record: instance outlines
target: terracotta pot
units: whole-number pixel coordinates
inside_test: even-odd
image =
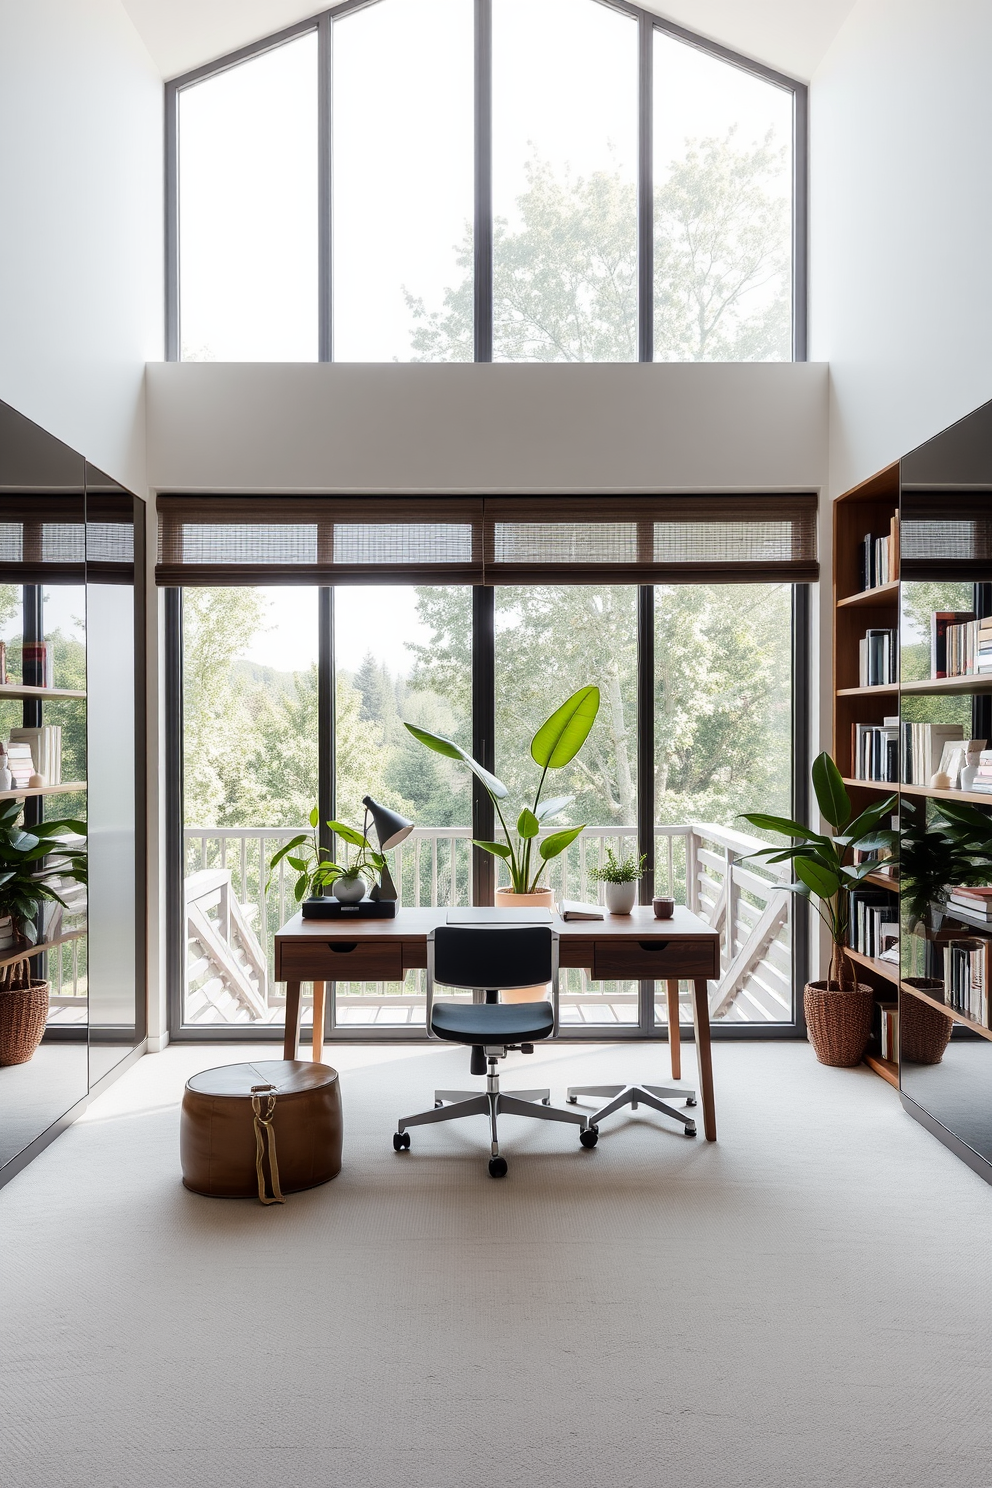
[[[554,912],[555,905],[552,891],[548,888],[540,888],[529,894],[519,894],[508,888],[496,889],[495,898],[496,906],[502,908],[546,908]],[[520,1003],[546,1000],[550,995],[550,984],[540,984],[532,986],[500,991],[500,1000],[505,1003]]]
[[[0,991],[0,1067],[28,1062],[41,1042],[46,1026],[49,1003],[49,981],[32,980],[29,987]]]
[[[873,988],[860,983],[855,991],[828,987],[826,980],[807,983],[804,993],[804,1008],[809,1038],[819,1062],[832,1067],[854,1067],[860,1063],[870,1036],[874,998]]]
[[[950,1038],[953,1025],[952,1019],[911,994],[901,991],[899,1001],[899,1047],[900,1061],[931,1065],[940,1063]],[[916,986],[938,1000],[944,1001],[944,985],[942,981],[924,978],[904,978],[908,987]]]

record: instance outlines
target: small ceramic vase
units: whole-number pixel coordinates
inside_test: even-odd
[[[618,915],[630,915],[636,901],[638,884],[635,882],[617,883],[605,882],[604,886],[606,906],[610,913]]]
[[[331,892],[341,903],[350,904],[360,902],[365,896],[367,886],[364,879],[360,874],[352,878],[341,876],[333,882]]]

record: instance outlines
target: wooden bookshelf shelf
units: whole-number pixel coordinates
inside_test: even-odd
[[[66,689],[50,687],[25,686],[14,684],[0,684],[0,700],[5,698],[16,700],[49,700],[86,699],[86,692],[82,690]]]
[[[900,684],[899,690],[905,695],[963,695],[974,694],[979,695],[992,693],[992,674],[985,673],[948,677],[906,681]]]
[[[15,953],[0,954],[0,968],[15,964],[20,961],[31,958],[82,937],[86,934],[85,927],[68,931],[43,943],[28,947]]]
[[[846,697],[868,697],[886,695],[895,695],[900,691],[897,683],[860,687],[837,688],[837,696]]]
[[[0,791],[0,801],[33,797],[42,797],[84,791],[87,787],[85,781],[75,781],[40,787],[13,789],[5,791]]]
[[[900,982],[900,990],[922,1001],[941,1012],[950,1019],[976,1032],[986,1039],[992,1041],[992,1030],[971,1017],[951,1007],[920,989],[904,982]]]
[[[903,794],[941,799],[961,801],[992,806],[992,797],[989,793],[969,792],[958,790],[946,790],[907,784],[902,784],[895,788]]]
[[[893,962],[866,956],[849,948],[847,952],[850,959],[869,970],[885,980],[894,984],[898,984],[900,980],[899,966]]]
[[[858,789],[875,791],[880,794],[886,793],[894,794],[900,790],[908,789],[893,782],[882,782],[859,779],[845,776],[843,779],[846,786]],[[955,792],[950,794],[960,795],[961,793]]]
[[[899,1087],[898,1065],[893,1061],[887,1060],[875,1055],[869,1054],[865,1056],[864,1063],[896,1089]]]
[[[869,874],[865,877],[864,882],[872,885],[895,893],[899,891],[899,880],[891,875],[887,875],[880,872],[874,872]]]
[[[838,608],[858,607],[863,608],[877,608],[893,606],[897,603],[899,591],[899,581],[893,581],[881,586],[837,599],[836,603]]]

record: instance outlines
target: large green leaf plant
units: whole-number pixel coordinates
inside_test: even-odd
[[[771,846],[748,855],[772,863],[791,862],[798,881],[785,887],[791,892],[811,900],[831,935],[832,949],[828,985],[850,991],[857,985],[857,974],[847,954],[850,907],[849,896],[878,865],[872,858],[855,864],[854,853],[896,849],[898,832],[880,827],[883,820],[893,811],[896,797],[891,794],[854,817],[853,806],[837,766],[826,751],[812,763],[812,782],[820,813],[837,835],[820,834],[793,820],[758,812],[742,813],[743,819],[760,829],[779,833],[794,840],[787,847]]]
[[[532,804],[523,806],[512,829],[502,807],[509,794],[508,788],[455,742],[408,723],[404,726],[421,744],[442,756],[465,763],[490,795],[506,841],[477,841],[474,845],[506,862],[514,893],[523,894],[536,891],[546,863],[560,855],[584,830],[584,824],[557,831],[537,841],[543,825],[571,804],[574,797],[567,795],[541,800],[548,771],[562,769],[573,760],[588,737],[597,716],[600,700],[599,688],[587,685],[572,695],[538,729],[531,742],[530,755],[541,771]]]
[[[21,804],[18,800],[0,803],[0,916],[12,918],[16,934],[15,949],[28,947],[38,941],[37,914],[41,904],[52,902],[68,907],[58,890],[63,878],[84,884],[87,880],[87,862],[85,849],[72,840],[86,835],[86,824],[75,819],[51,820],[26,828],[20,824]],[[20,985],[20,966],[6,969],[0,980],[5,985]]]

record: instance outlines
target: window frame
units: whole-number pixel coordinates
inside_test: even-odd
[[[793,95],[792,272],[792,361],[808,360],[808,87],[804,83],[624,0],[590,0],[634,19],[638,27],[638,147],[637,196],[638,362],[654,360],[653,87],[654,32],[659,31],[758,77]],[[335,22],[380,0],[347,0],[168,81],[165,86],[166,196],[165,227],[166,286],[165,305],[165,360],[180,360],[179,167],[179,98],[183,90],[315,30],[318,42],[318,362],[333,362],[332,139],[333,34]],[[493,334],[492,103],[492,0],[474,0],[474,142],[475,362],[492,362]]]

